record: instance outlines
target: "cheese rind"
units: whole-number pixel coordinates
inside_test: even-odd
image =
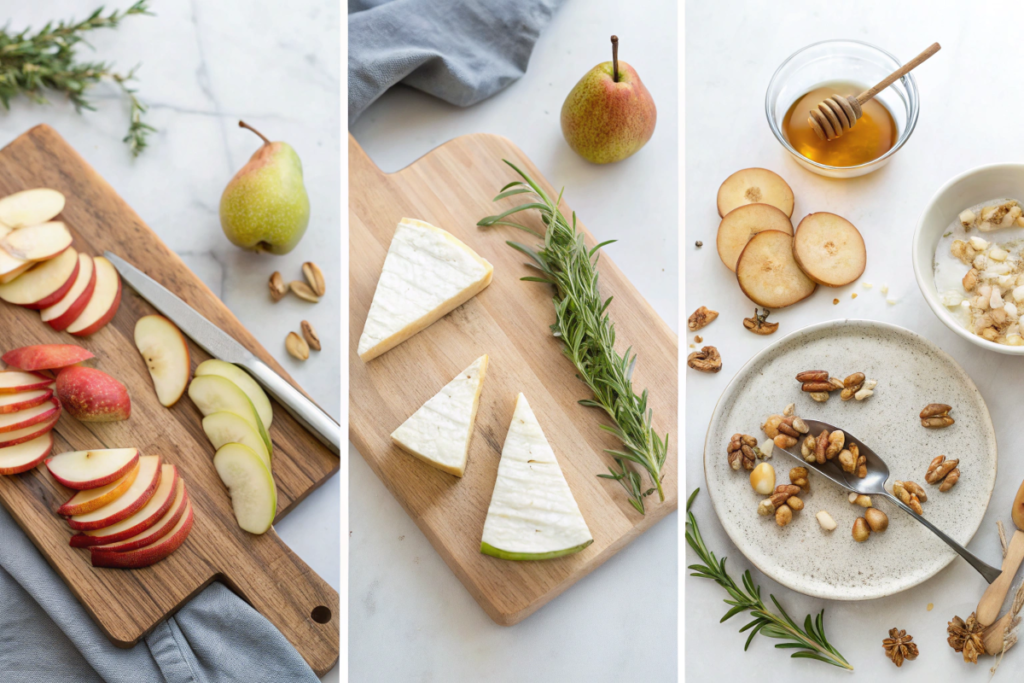
[[[403,217],[391,242],[358,345],[358,355],[366,362],[390,350],[470,299],[490,284],[494,268],[469,247],[449,233],[422,221]]]
[[[464,473],[488,360],[488,356],[484,355],[477,359],[422,406],[391,434],[392,441],[406,452],[443,471],[461,477]]]
[[[593,538],[560,468],[554,453],[524,395],[519,394],[513,418],[503,447],[495,484],[482,535],[481,552],[508,560],[537,560],[558,557],[578,552],[592,543]]]

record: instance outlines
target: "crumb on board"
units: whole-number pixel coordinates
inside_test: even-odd
[[[934,604],[932,603],[928,603],[927,607],[927,611],[932,611],[934,607]]]
[[[699,343],[698,344],[703,342],[703,338],[699,335],[695,335],[694,340],[695,343]]]
[[[854,293],[851,294],[851,299],[856,299],[858,295],[855,291]]]

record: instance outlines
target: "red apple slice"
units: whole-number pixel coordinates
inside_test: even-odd
[[[148,315],[140,318],[136,323],[134,331],[134,341],[144,360],[153,380],[158,399],[163,406],[170,407],[178,401],[187,387],[190,375],[190,359],[187,342],[177,327],[165,317],[158,315]]]
[[[128,551],[116,552],[91,548],[91,559],[93,567],[133,569],[147,567],[165,559],[182,545],[188,536],[193,526],[193,510],[190,502],[187,502],[185,510],[181,517],[175,525],[166,535],[150,545]]]
[[[119,479],[103,486],[77,491],[65,504],[58,508],[57,513],[67,517],[85,514],[101,508],[117,499],[127,492],[138,476],[141,469],[137,460],[135,465]]]
[[[101,551],[122,552],[136,549],[149,545],[166,536],[176,525],[190,505],[190,500],[183,479],[178,477],[172,502],[168,509],[155,525],[132,537],[119,541],[99,546],[92,546],[93,550]],[[83,542],[74,540],[86,535],[77,534],[71,538],[73,547],[90,547],[74,545]],[[94,532],[84,532],[88,534]]]
[[[48,432],[29,441],[0,449],[0,475],[12,475],[28,471],[34,468],[45,459],[52,449],[53,445],[53,435]]]
[[[35,188],[14,193],[0,199],[0,223],[13,228],[20,228],[40,224],[51,220],[62,212],[65,205],[65,198],[63,194],[56,190],[45,188]]]
[[[0,247],[8,254],[14,258],[30,261],[39,261],[53,258],[69,247],[72,242],[72,236],[63,222],[55,221],[31,226],[12,231],[0,239]]]
[[[24,372],[16,370],[5,370],[0,372],[0,395],[7,394],[18,393],[47,388],[53,383],[53,379],[34,372]]]
[[[46,308],[60,300],[73,285],[79,266],[78,254],[73,248],[69,248],[54,258],[38,264],[8,284],[0,284],[0,299],[9,303],[36,309]]]
[[[110,526],[132,515],[144,506],[153,495],[159,484],[161,476],[160,456],[140,456],[140,473],[127,492],[112,502],[94,511],[69,518],[68,523],[75,531],[85,531],[99,529]]]
[[[89,489],[104,486],[120,478],[136,465],[140,458],[138,448],[123,448],[121,449],[100,449],[65,452],[49,458],[46,462],[47,468],[56,480],[65,486],[77,490]]]
[[[36,263],[29,261],[14,260],[0,249],[0,284],[5,284],[12,281],[33,266]]]
[[[79,265],[75,280],[71,287],[59,301],[41,311],[41,319],[48,324],[55,330],[60,331],[65,329],[81,314],[91,297],[96,281],[96,271],[92,257],[87,254],[79,253],[78,257]]]
[[[5,414],[17,412],[35,406],[41,405],[53,396],[53,390],[48,388],[24,392],[9,394],[0,393],[0,414]]]
[[[0,358],[10,367],[26,371],[32,371],[61,368],[72,365],[88,359],[93,358],[93,354],[80,346],[71,344],[45,344],[21,347],[7,352]]]
[[[95,333],[110,321],[115,315],[119,305],[121,296],[121,280],[114,266],[107,259],[97,256],[94,260],[96,271],[96,281],[92,295],[89,301],[77,319],[67,327],[67,331],[73,335],[85,336]]]
[[[131,411],[131,401],[127,389],[122,383],[100,370],[88,367],[76,366],[62,369],[56,381],[56,394],[63,406],[73,418],[83,422],[109,422],[129,419]]]
[[[0,414],[0,434],[12,432],[33,426],[42,422],[48,421],[58,414],[60,405],[56,398],[52,398],[48,402],[29,408],[15,412]]]
[[[49,432],[56,424],[59,418],[60,411],[48,421],[40,423],[15,431],[0,433],[0,448],[5,447],[12,446],[27,442]]]
[[[110,544],[137,536],[157,524],[171,507],[178,489],[179,476],[174,465],[162,465],[162,470],[160,483],[153,495],[146,504],[131,516],[109,527],[76,534],[70,541],[71,547],[85,547]]]

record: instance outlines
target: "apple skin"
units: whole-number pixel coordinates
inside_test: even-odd
[[[78,317],[84,309],[91,297],[95,287],[96,281],[96,269],[93,265],[91,272],[89,281],[85,288],[74,302],[68,307],[66,311],[59,316],[50,320],[46,321],[51,328],[57,331],[62,331],[72,324]]]
[[[123,502],[128,504],[118,510],[105,510],[106,517],[84,520],[79,516],[68,518],[67,523],[74,531],[88,531],[100,529],[111,526],[133,515],[147,503],[159,486],[162,474],[162,468],[160,467],[159,456],[145,456],[158,459],[155,472],[151,475],[143,470],[141,463],[139,476],[147,476],[149,480],[141,482],[137,479],[132,485],[132,489],[138,488],[137,492],[130,490],[122,496],[138,496],[131,499],[126,498]],[[113,501],[107,505],[122,502],[120,498]],[[140,488],[143,483],[146,488]]]
[[[79,271],[78,253],[70,247],[56,258],[36,264],[22,276],[8,284],[0,286],[0,299],[16,305],[35,310],[47,307],[60,300],[72,286]],[[64,277],[62,281],[54,282],[56,277]],[[42,288],[57,286],[49,291]],[[72,267],[70,273],[66,270],[69,265]]]
[[[49,421],[30,426],[24,429],[5,433],[0,433],[0,448],[15,445],[29,441],[49,432],[56,424],[59,418],[61,411],[58,410],[57,414]]]
[[[190,500],[183,480],[179,477],[175,485],[176,489],[164,513],[154,520],[153,524],[132,536],[115,535],[122,537],[118,540],[113,540],[115,536],[93,536],[83,533],[77,534],[71,538],[69,544],[73,547],[94,547],[98,551],[123,552],[140,548],[151,545],[168,534],[177,524],[184,512],[190,505]],[[94,533],[104,532],[102,528]]]
[[[72,344],[46,344],[21,347],[7,352],[0,357],[9,367],[26,371],[32,371],[61,368],[73,365],[94,357],[92,353],[82,347]]]
[[[90,534],[80,533],[72,537],[69,543],[71,547],[86,547],[110,544],[137,536],[160,522],[170,510],[176,498],[179,476],[174,465],[161,465],[162,470],[160,483],[150,500],[131,517],[117,524],[131,523],[131,526],[114,533],[110,533],[111,526],[95,530]],[[135,519],[133,518],[145,513],[145,518]],[[164,500],[153,500],[159,496]]]
[[[52,450],[54,443],[52,433],[48,431],[44,434],[38,437],[41,441],[37,457],[30,461],[17,466],[9,467],[0,467],[0,475],[13,475],[22,473],[33,469],[43,462]]]
[[[82,422],[109,422],[127,420],[131,412],[131,402],[127,389],[122,383],[98,369],[80,366],[64,368],[58,375],[56,385],[56,393],[61,403],[71,416]]]
[[[561,112],[561,127],[566,141],[575,152],[592,163],[603,164],[620,161],[639,151],[652,138],[657,118],[654,100],[631,65],[619,60],[619,82],[613,80],[613,62],[607,62],[597,65],[576,84],[565,100]]]
[[[59,414],[60,406],[56,398],[51,398],[51,404],[36,406],[27,410],[4,414],[3,424],[0,428],[0,434],[13,432],[30,427],[37,424],[49,421],[55,416]]]
[[[28,373],[16,370],[5,370],[0,372],[0,385],[0,394],[13,394],[49,388],[54,380],[41,374],[32,372]],[[10,379],[13,375],[15,378],[13,381]]]
[[[189,502],[182,517],[175,526],[167,535],[150,545],[137,549],[121,552],[91,549],[91,556],[92,566],[104,568],[120,568],[131,569],[147,567],[164,559],[174,552],[183,544],[192,529],[194,518],[192,506]]]
[[[118,480],[107,485],[108,490],[103,494],[82,502],[75,502],[86,492],[81,491],[77,492],[57,510],[57,514],[67,517],[86,514],[102,507],[117,499],[129,489],[139,474],[140,470],[137,459],[135,466]]]
[[[19,392],[15,394],[0,394],[0,396],[12,396],[12,402],[0,405],[0,414],[4,414],[16,412],[42,404],[53,397],[53,390],[48,388],[43,388],[27,392]],[[20,393],[24,395],[19,398]]]
[[[122,292],[122,282],[118,279],[117,291],[113,301],[107,312],[100,318],[92,324],[85,328],[71,333],[75,336],[88,336],[98,331],[112,320],[119,308]]]

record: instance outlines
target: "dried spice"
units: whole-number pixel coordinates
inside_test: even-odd
[[[758,335],[770,335],[777,331],[780,323],[768,323],[766,318],[770,315],[770,311],[766,308],[762,308],[763,312],[759,315],[755,306],[753,318],[743,318],[743,324],[745,328]]]
[[[919,654],[918,647],[913,641],[913,637],[907,634],[905,630],[901,630],[893,627],[889,632],[889,638],[884,639],[883,646],[887,657],[892,660],[897,667],[901,667],[905,660],[913,660],[917,658]]]
[[[983,635],[984,627],[977,621],[976,614],[972,613],[965,621],[958,616],[954,617],[952,621],[948,622],[948,644],[958,653],[962,653],[965,662],[977,664],[979,655],[986,654],[983,642]]]

